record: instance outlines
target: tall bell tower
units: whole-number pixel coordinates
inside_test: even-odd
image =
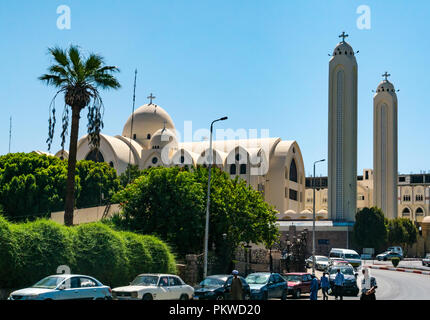
[[[385,217],[392,219],[397,217],[398,213],[397,208],[397,183],[398,161],[398,148],[397,144],[398,138],[398,116],[397,118],[398,105],[396,91],[392,83],[388,81],[389,74],[386,71],[383,76],[385,78],[378,86],[374,96],[374,121],[373,128],[374,132],[373,139],[373,152],[374,156],[373,160],[374,168],[374,201],[376,206],[383,210]]]
[[[358,70],[354,50],[344,39],[349,36],[344,32],[339,37],[343,39],[335,48],[329,63],[329,99],[328,114],[329,118],[328,129],[328,210],[330,219],[338,221],[355,221],[356,208],[357,204],[356,196],[357,180],[357,74]]]

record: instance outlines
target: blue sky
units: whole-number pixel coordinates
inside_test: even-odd
[[[147,102],[146,96],[153,92],[157,103],[169,112],[180,132],[185,121],[193,120],[193,129],[206,128],[212,119],[226,115],[230,118],[219,126],[234,129],[270,129],[270,136],[297,140],[303,153],[307,176],[311,173],[313,161],[327,157],[328,69],[329,55],[339,41],[338,35],[344,30],[350,35],[347,41],[358,51],[358,172],[373,166],[373,91],[382,78],[381,74],[387,71],[393,75],[390,79],[399,90],[399,172],[404,173],[430,171],[430,146],[427,123],[430,118],[428,63],[430,48],[428,33],[430,8],[430,1],[310,0],[297,1],[283,0],[237,0],[223,1],[189,0],[83,1],[73,0],[17,1],[0,1],[0,15],[2,76],[0,82],[0,154],[8,153],[9,117],[13,116],[12,152],[39,150],[47,150],[48,107],[55,91],[36,80],[50,64],[47,48],[56,45],[66,47],[72,43],[80,46],[84,51],[102,53],[108,63],[122,69],[118,77],[122,86],[121,90],[103,93],[105,108],[103,133],[112,135],[121,134],[123,125],[131,112],[134,70],[138,69],[136,100],[137,107]],[[68,5],[71,10],[71,30],[57,29],[58,5]],[[367,4],[371,10],[371,29],[357,28],[357,7]],[[52,151],[60,150],[58,125]],[[327,175],[327,164],[319,164],[317,174]],[[86,132],[86,114],[82,113],[81,136]]]

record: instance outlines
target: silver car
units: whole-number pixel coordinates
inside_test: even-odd
[[[54,275],[46,277],[30,287],[12,292],[7,300],[75,300],[79,299],[90,300],[108,300],[112,299],[111,288],[102,284],[101,282],[92,277],[84,275],[60,274],[62,275]]]

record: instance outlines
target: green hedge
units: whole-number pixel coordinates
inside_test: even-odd
[[[176,273],[175,259],[167,245],[156,237],[139,235],[129,232],[121,232],[115,231],[103,223],[94,223],[86,224],[75,227],[66,227],[49,220],[41,219],[36,221],[19,224],[10,223],[0,215],[0,288],[19,288],[31,285],[44,277],[57,273],[57,268],[62,265],[69,266],[72,273],[89,275],[112,287],[126,285],[139,273]]]

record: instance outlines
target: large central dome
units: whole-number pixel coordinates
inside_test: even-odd
[[[150,140],[156,131],[163,128],[170,129],[175,133],[175,127],[173,122],[170,116],[164,109],[159,106],[155,104],[145,104],[137,109],[134,113],[133,122],[133,130],[131,133],[131,128],[132,116],[129,117],[123,129],[122,136],[134,139],[142,145],[148,148]]]

